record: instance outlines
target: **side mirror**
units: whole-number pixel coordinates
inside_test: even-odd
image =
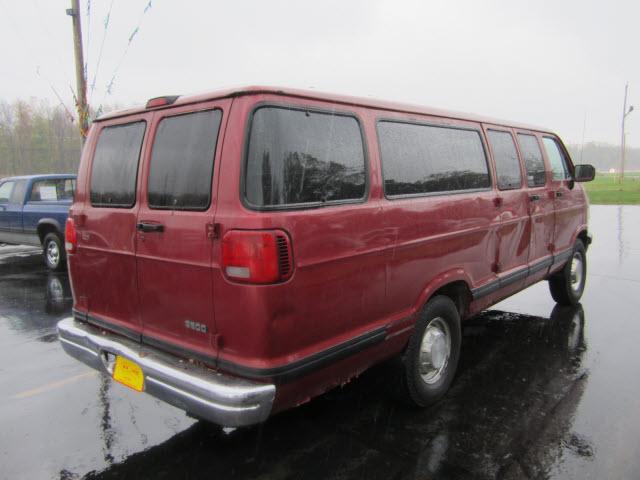
[[[579,182],[588,182],[594,180],[595,176],[595,169],[593,165],[587,164],[581,164],[575,165],[574,172],[574,181]]]

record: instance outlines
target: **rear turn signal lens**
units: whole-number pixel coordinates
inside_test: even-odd
[[[74,223],[72,218],[68,217],[66,221],[65,228],[65,248],[68,253],[72,254],[76,252],[77,246],[77,234]]]
[[[278,283],[287,279],[292,275],[292,261],[291,248],[288,236],[283,231],[253,231],[233,230],[224,235],[222,242],[222,267],[225,274],[228,278],[238,282],[260,284]]]

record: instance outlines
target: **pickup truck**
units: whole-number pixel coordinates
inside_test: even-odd
[[[64,245],[64,230],[69,208],[73,200],[76,184],[76,174],[47,174],[4,178],[0,179],[0,243],[33,245],[42,247],[45,264],[50,270],[59,271],[66,269],[66,259]]]

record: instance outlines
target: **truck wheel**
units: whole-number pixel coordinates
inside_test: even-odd
[[[444,396],[453,380],[457,367],[460,353],[461,337],[460,316],[454,303],[448,296],[436,296],[430,300],[421,312],[413,334],[401,359],[402,368],[401,385],[401,394],[403,399],[414,406],[426,407],[436,402]]]
[[[565,265],[562,270],[552,275],[549,279],[549,286],[552,297],[558,304],[565,305],[577,305],[583,293],[585,287],[587,268],[587,264],[585,250],[583,242],[578,239],[575,243],[571,259]]]
[[[45,237],[43,243],[43,253],[46,266],[53,271],[63,271],[66,267],[66,256],[62,241],[57,233],[48,233]]]

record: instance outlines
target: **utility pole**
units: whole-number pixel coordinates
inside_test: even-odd
[[[623,107],[622,120],[621,143],[621,159],[620,168],[619,183],[622,184],[624,179],[625,157],[626,153],[625,144],[626,139],[625,126],[625,121],[627,116],[634,110],[634,106],[630,106],[627,111],[627,105],[628,83],[625,86],[625,91]]]
[[[79,127],[83,145],[85,141],[88,129],[88,116],[89,116],[86,93],[87,92],[86,83],[86,78],[85,74],[82,42],[81,19],[79,0],[71,0],[71,8],[66,10],[67,15],[72,17],[74,45],[75,62],[76,66],[76,81],[77,85],[76,102],[79,121]]]

